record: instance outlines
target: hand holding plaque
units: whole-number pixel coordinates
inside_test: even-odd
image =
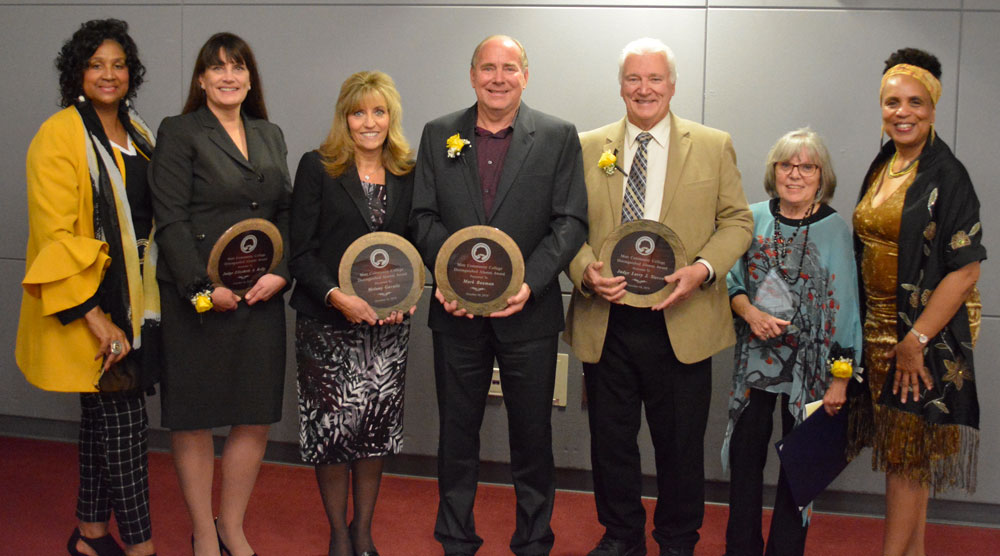
[[[362,298],[374,310],[378,319],[386,319],[392,312],[406,312],[417,303],[423,291],[425,279],[424,265],[416,249],[404,237],[388,232],[373,232],[360,237],[349,246],[342,257],[339,269],[339,282],[342,292]]]
[[[636,220],[620,226],[607,236],[601,248],[599,258],[604,264],[601,272],[604,277],[623,276],[626,281],[625,293],[620,302],[635,307],[651,307],[668,298],[674,286],[665,282],[665,278],[677,269],[687,265],[684,247],[675,233],[663,224],[650,220]]]
[[[462,229],[450,236],[441,247],[435,263],[435,277],[438,287],[446,300],[456,301],[459,307],[476,316],[484,316],[506,309],[508,299],[520,291],[524,277],[524,261],[516,242],[501,230],[488,226],[471,226]]]
[[[266,219],[253,218],[238,222],[225,231],[215,243],[210,253],[207,268],[209,279],[215,284],[223,286],[231,290],[238,296],[243,296],[255,283],[260,277],[274,269],[283,257],[283,244],[281,236],[276,226]]]

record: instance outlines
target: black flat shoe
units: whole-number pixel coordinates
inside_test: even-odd
[[[98,554],[98,556],[125,556],[124,550],[119,546],[110,533],[98,538],[91,538],[83,536],[78,528],[75,528],[67,544],[68,553],[72,556],[87,556],[76,549],[77,542],[81,540]]]

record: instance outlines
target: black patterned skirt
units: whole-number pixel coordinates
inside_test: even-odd
[[[358,323],[347,329],[338,329],[300,313],[297,317],[296,334],[297,381],[300,429],[300,454],[304,462],[314,464],[344,463],[360,459],[398,453],[402,446],[402,422],[407,349],[410,327],[409,319],[398,325],[373,326]]]

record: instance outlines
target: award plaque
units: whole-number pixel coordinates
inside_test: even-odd
[[[436,259],[434,272],[437,285],[447,301],[457,300],[458,306],[477,316],[484,316],[503,309],[507,306],[507,299],[519,292],[524,276],[524,261],[519,248],[512,238],[502,231],[494,227],[479,225],[464,228],[450,236],[443,244]]]
[[[415,247],[403,237],[389,232],[372,232],[357,239],[346,249],[339,266],[339,286],[348,295],[355,295],[365,300],[375,312],[378,319],[386,319],[393,311],[406,312],[417,303],[423,291],[425,278],[424,265]]]
[[[651,307],[667,298],[675,285],[665,283],[664,278],[687,264],[683,245],[673,231],[659,222],[644,219],[630,222],[620,226],[607,236],[601,248],[599,259],[604,263],[602,273],[605,277],[624,276],[626,280],[625,294],[622,300],[624,304],[636,307]]]
[[[283,242],[277,227],[269,221],[261,218],[253,218],[238,222],[225,231],[215,243],[210,253],[207,268],[208,276],[212,282],[228,288],[239,296],[244,295],[253,285],[259,277],[271,271],[281,261],[283,254]]]

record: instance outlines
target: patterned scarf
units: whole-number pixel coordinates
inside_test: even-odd
[[[139,257],[138,244],[131,216],[132,212],[125,189],[125,182],[99,118],[91,103],[87,101],[75,105],[86,130],[86,153],[93,191],[93,219],[95,238],[108,243],[111,262],[99,293],[100,307],[111,316],[112,322],[126,333],[134,349],[142,348],[142,330],[159,326],[160,314],[158,289],[155,280],[155,270],[157,251],[151,230],[143,264]],[[132,141],[143,157],[151,157],[153,150],[153,135],[146,124],[132,108],[122,103],[118,115]]]

